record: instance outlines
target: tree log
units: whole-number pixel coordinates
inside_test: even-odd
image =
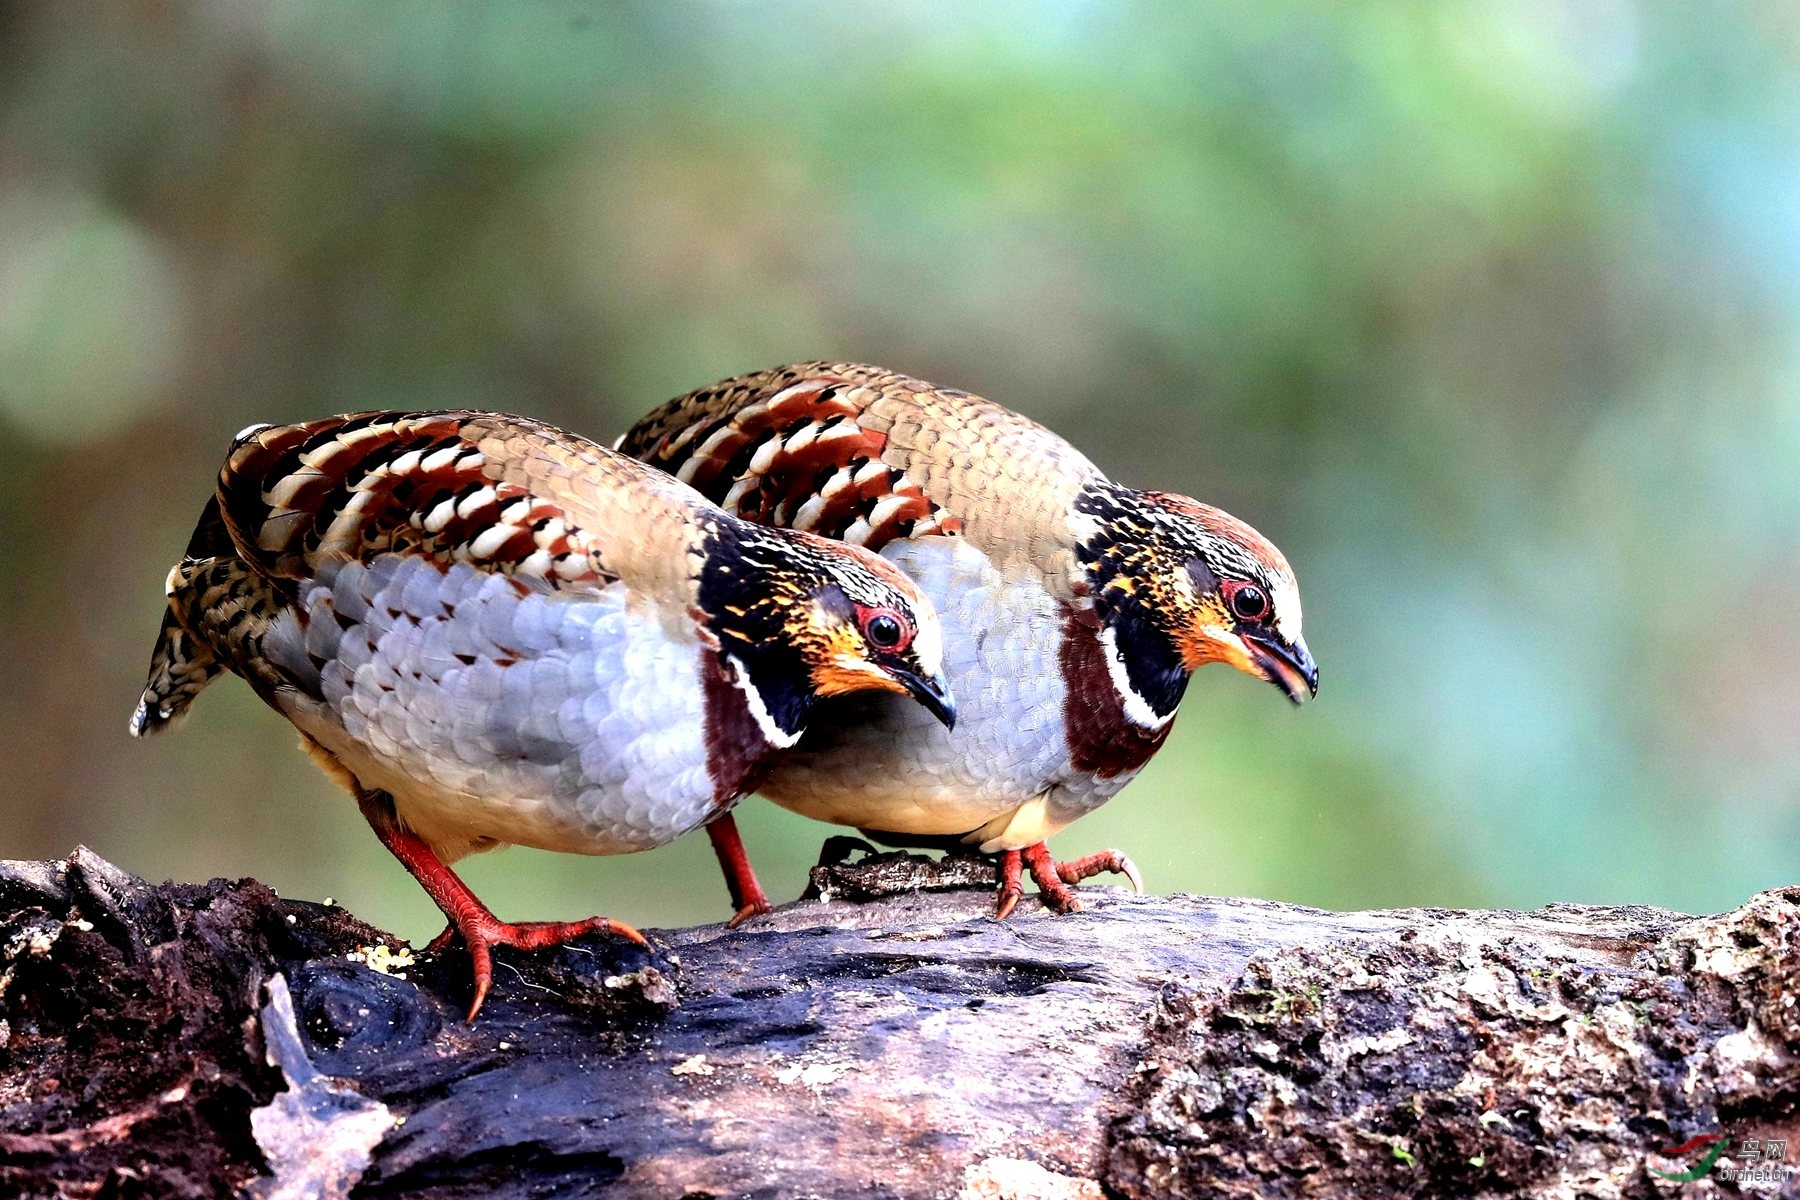
[[[1654,1196],[1673,1193],[1701,1153],[1658,1153],[1708,1133],[1734,1139],[1692,1189],[1716,1189],[1750,1144],[1788,1139],[1800,1163],[1799,889],[1763,893],[1730,914],[1696,918],[1651,908],[1553,906],[1533,913],[1424,910],[1337,913],[1255,900],[1140,896],[1086,887],[1087,912],[1057,918],[1029,904],[1007,922],[990,918],[992,896],[978,885],[984,865],[886,854],[815,870],[817,893],[733,932],[718,926],[653,932],[653,955],[599,937],[533,956],[499,952],[494,994],[473,1028],[462,1023],[469,969],[459,950],[411,962],[401,943],[338,909],[280,899],[256,881],[147,885],[80,848],[65,862],[0,864],[0,1196],[212,1197],[940,1197]],[[1763,1195],[1798,1187],[1792,1182],[1740,1185]]]

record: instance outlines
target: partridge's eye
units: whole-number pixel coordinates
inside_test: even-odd
[[[899,644],[903,631],[901,623],[896,616],[886,613],[878,613],[868,621],[865,630],[868,640],[876,647],[882,649],[891,649]]]
[[[1258,585],[1246,583],[1232,590],[1229,601],[1233,613],[1239,618],[1245,620],[1260,620],[1266,617],[1269,611],[1269,600],[1266,592]]]

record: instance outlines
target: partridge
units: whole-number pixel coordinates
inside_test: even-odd
[[[961,703],[954,731],[877,696],[849,698],[822,708],[797,746],[785,750],[759,791],[785,808],[897,845],[971,846],[1001,855],[999,916],[1007,916],[1019,899],[1021,870],[1027,868],[1053,910],[1080,907],[1071,885],[1104,870],[1123,872],[1142,890],[1135,867],[1115,850],[1059,865],[1044,840],[1117,794],[1163,744],[1192,671],[1220,661],[1276,685],[1294,704],[1317,692],[1317,669],[1301,635],[1301,603],[1294,574],[1278,549],[1243,521],[1190,498],[1115,484],[1060,436],[996,403],[871,366],[816,362],[741,376],[680,397],[647,416],[619,440],[618,449],[667,470],[734,513],[762,524],[822,534],[880,552],[930,595],[943,621],[946,669]],[[712,832],[724,855],[732,830],[715,822]],[[753,882],[740,880],[736,891],[760,895]]]
[[[167,609],[132,733],[162,730],[223,670],[235,672],[300,731],[303,748],[356,799],[373,830],[443,911],[474,963],[473,1021],[490,987],[490,947],[540,948],[596,930],[643,941],[631,927],[608,919],[512,924],[499,921],[449,868],[460,857],[507,843],[600,856],[655,848],[721,815],[757,785],[776,751],[796,744],[820,698],[878,691],[901,694],[933,722],[954,720],[937,616],[914,584],[874,553],[821,537],[759,526],[727,514],[667,475],[547,424],[499,413],[374,412],[244,431],[234,442],[185,555],[169,575]]]

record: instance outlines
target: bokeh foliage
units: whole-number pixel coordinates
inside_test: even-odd
[[[261,875],[292,895],[333,895],[414,935],[434,924],[426,902],[242,685],[220,684],[180,734],[141,746],[123,736],[161,607],[161,577],[182,546],[227,438],[242,425],[368,407],[475,406],[524,410],[607,440],[662,398],[739,371],[810,357],[868,360],[992,396],[1057,427],[1122,481],[1193,493],[1248,518],[1285,547],[1300,572],[1324,690],[1306,711],[1219,667],[1198,677],[1168,749],[1123,797],[1057,839],[1065,855],[1120,844],[1158,888],[1250,893],[1332,906],[1642,901],[1704,911],[1800,876],[1800,311],[1800,20],[1791,6],[1652,3],[1174,3],[283,4],[26,4],[0,9],[0,614],[6,665],[0,697],[0,855],[52,856],[81,840],[149,876]],[[724,896],[702,837],[645,856],[592,861],[511,850],[469,870],[503,916],[612,914],[641,924],[717,918]],[[742,822],[771,891],[792,895],[824,829],[751,800]]]

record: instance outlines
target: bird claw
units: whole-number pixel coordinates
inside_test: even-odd
[[[597,916],[571,922],[501,922],[489,912],[471,915],[445,931],[430,945],[440,948],[454,935],[460,937],[471,958],[474,980],[474,992],[466,1023],[472,1025],[484,1004],[491,985],[493,947],[503,946],[526,951],[534,951],[558,945],[592,933],[608,934],[622,937],[649,950],[649,943],[638,930],[622,922]]]
[[[759,916],[767,915],[773,911],[773,907],[766,897],[759,894],[758,897],[745,902],[737,908],[733,917],[728,920],[726,928],[735,929],[746,921]]]
[[[1023,849],[1002,852],[996,919],[1004,919],[1012,913],[1022,896],[1021,875],[1028,869],[1047,908],[1061,915],[1081,911],[1084,907],[1073,886],[1098,874],[1109,872],[1125,875],[1138,895],[1144,892],[1142,877],[1129,858],[1117,850],[1107,850],[1065,863],[1058,863],[1051,858],[1046,844],[1041,842]]]
[[[1004,886],[999,890],[995,916],[996,920],[1004,920],[1013,912],[1022,896],[1022,889],[1016,884]]]

